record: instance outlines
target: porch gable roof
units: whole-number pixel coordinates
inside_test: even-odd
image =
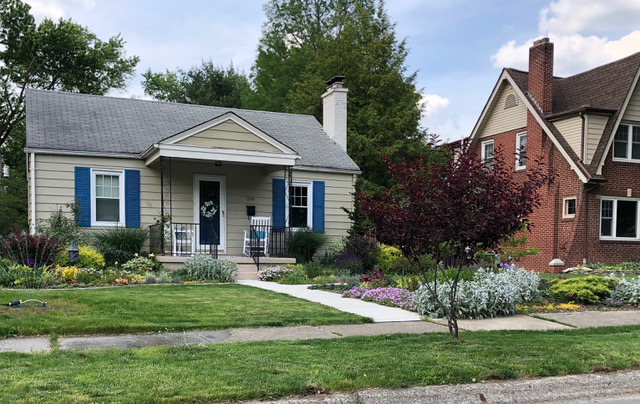
[[[239,116],[231,110],[215,118],[174,135],[168,137],[153,145],[141,154],[147,165],[153,164],[160,156],[203,160],[291,166],[295,165],[296,160],[300,159],[300,155],[290,148],[273,138]]]

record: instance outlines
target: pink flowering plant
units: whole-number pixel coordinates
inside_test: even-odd
[[[386,287],[371,289],[363,287],[357,286],[344,292],[343,297],[359,298],[359,299],[383,305],[400,308],[411,311],[416,311],[413,293],[405,289]]]

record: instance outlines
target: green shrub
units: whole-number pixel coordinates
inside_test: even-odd
[[[326,269],[320,262],[309,262],[303,266],[303,270],[305,275],[308,279],[312,279],[321,276],[328,271]]]
[[[287,274],[281,277],[277,280],[277,283],[282,284],[305,284],[309,283],[309,281],[305,276],[304,274],[298,271],[296,271]]]
[[[378,267],[384,272],[388,274],[393,273],[394,266],[394,262],[398,259],[402,257],[401,251],[395,247],[383,244],[381,244],[378,251],[375,256],[377,261]]]
[[[375,240],[368,238],[356,236],[352,236],[347,239],[344,251],[346,253],[352,253],[357,256],[362,264],[362,272],[369,273],[373,271],[376,264],[376,256],[379,248]]]
[[[611,290],[617,283],[616,279],[591,275],[584,278],[574,278],[562,280],[554,280],[550,286],[549,289],[555,299],[559,301],[567,302],[596,303],[611,295]]]
[[[297,262],[302,264],[310,262],[315,253],[321,248],[327,244],[328,240],[327,236],[322,233],[313,232],[308,230],[303,229],[295,232],[292,237],[291,242],[291,250],[293,257],[295,257]]]
[[[104,270],[91,267],[86,267],[84,268],[79,268],[76,275],[76,280],[80,283],[88,285],[94,284],[98,284],[103,283],[102,281],[104,277]]]
[[[364,267],[362,262],[359,256],[353,252],[345,251],[338,256],[335,261],[334,265],[336,269],[338,269],[341,274],[354,276],[362,274],[364,271]]]
[[[95,249],[87,245],[79,245],[79,261],[73,265],[79,268],[92,268],[101,269],[105,267],[105,260],[103,255]],[[61,249],[56,257],[55,264],[59,266],[66,266],[68,263],[68,246]]]
[[[627,279],[623,276],[619,281],[619,282],[611,292],[611,298],[615,300],[622,301],[633,305],[640,306],[640,277],[632,279]]]
[[[68,203],[64,205],[69,209],[72,217],[67,217],[67,216],[60,206],[57,211],[52,212],[48,218],[40,221],[38,228],[38,231],[50,237],[55,237],[65,244],[69,244],[73,240],[79,243],[86,243],[88,235],[80,229],[76,222],[76,218],[79,211],[79,205],[72,203]]]
[[[46,267],[33,268],[25,265],[14,264],[9,266],[0,266],[0,286],[6,287],[38,289],[51,287],[51,286],[63,284],[66,280],[52,268]]]
[[[155,263],[152,259],[144,257],[135,257],[122,265],[122,269],[138,274],[144,274],[151,271],[154,271],[155,267]]]
[[[149,272],[145,276],[143,280],[144,283],[149,284],[165,284],[174,283],[175,279],[169,276],[166,272],[156,273]]]
[[[285,276],[295,272],[300,272],[301,270],[298,265],[294,266],[290,266],[288,265],[284,266],[278,265],[272,266],[267,266],[260,269],[257,274],[258,280],[265,281],[276,281]]]
[[[135,254],[140,254],[142,248],[148,237],[148,232],[142,229],[136,228],[130,228],[116,227],[116,228],[105,230],[96,235],[96,239],[98,250],[102,253],[107,264],[111,265],[117,262],[122,264],[135,257]]]
[[[185,262],[185,268],[189,279],[202,281],[209,280],[221,282],[234,282],[235,278],[237,275],[237,264],[228,260],[218,260],[209,255],[196,255]]]

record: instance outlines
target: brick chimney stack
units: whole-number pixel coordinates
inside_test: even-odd
[[[535,41],[529,52],[528,92],[533,98],[543,113],[552,112],[553,79],[554,44],[546,37]]]
[[[336,76],[325,83],[328,87],[326,92],[322,95],[323,103],[323,129],[329,136],[333,140],[346,152],[347,150],[347,95],[348,89],[344,88],[344,76]]]

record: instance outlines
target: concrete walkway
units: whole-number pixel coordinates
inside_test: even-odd
[[[359,315],[365,317],[372,318],[374,322],[393,322],[420,321],[421,317],[416,313],[397,308],[389,307],[356,299],[343,298],[340,294],[331,292],[307,289],[309,285],[283,285],[273,282],[269,282],[250,280],[242,280],[237,283],[286,294],[335,308],[341,311]]]

